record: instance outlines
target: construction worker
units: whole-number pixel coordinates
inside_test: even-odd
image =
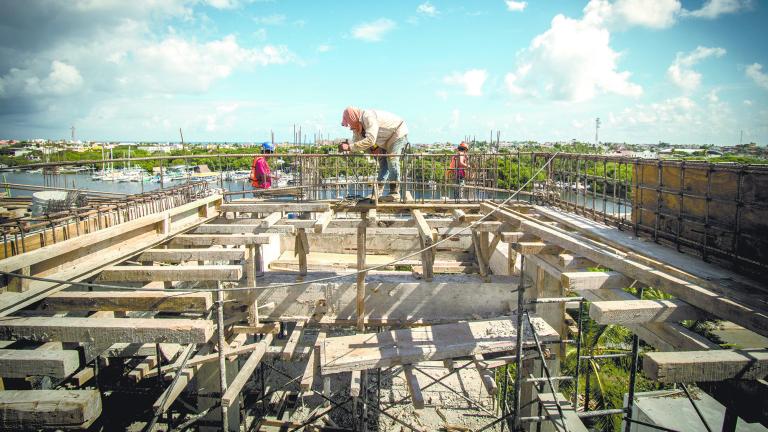
[[[344,110],[342,118],[342,126],[347,127],[353,131],[353,142],[350,146],[352,151],[368,151],[377,156],[379,168],[377,179],[377,192],[380,197],[383,192],[383,184],[384,180],[389,180],[389,193],[379,199],[383,202],[392,202],[400,200],[400,157],[403,153],[407,143],[408,129],[403,119],[388,112],[370,109],[365,109],[349,106]]]
[[[462,141],[457,148],[457,153],[451,159],[449,172],[456,178],[457,183],[463,184],[466,176],[466,171],[469,167],[468,153],[468,144]]]
[[[263,154],[273,154],[275,149],[274,144],[268,142],[262,143],[262,149],[261,154],[254,158],[249,179],[253,188],[256,189],[267,189],[271,188],[271,171],[267,161]]]

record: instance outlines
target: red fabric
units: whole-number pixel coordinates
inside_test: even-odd
[[[344,110],[341,123],[343,127],[349,127],[353,130],[359,131],[362,130],[362,125],[360,121],[362,112],[358,107],[349,106]]]
[[[267,189],[271,187],[271,171],[265,157],[260,156],[255,158],[252,164],[250,178],[252,187],[262,189]],[[264,180],[262,182],[258,179]]]

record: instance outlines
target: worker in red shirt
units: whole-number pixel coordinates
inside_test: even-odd
[[[267,142],[262,145],[262,153],[254,158],[249,179],[253,188],[256,189],[270,189],[272,180],[270,167],[266,159],[263,154],[274,154],[274,145]]]

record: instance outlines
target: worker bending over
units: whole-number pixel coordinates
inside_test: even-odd
[[[379,199],[383,202],[392,202],[400,200],[400,158],[403,153],[407,143],[408,129],[403,119],[391,113],[379,110],[365,109],[350,106],[343,111],[342,126],[347,127],[353,131],[353,142],[350,147],[352,151],[369,151],[377,157],[379,165],[376,188],[379,196],[383,193],[383,182],[388,179],[389,185],[389,193]]]

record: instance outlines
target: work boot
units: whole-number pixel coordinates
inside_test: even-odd
[[[366,197],[371,201],[375,201],[378,197],[379,200],[381,198],[384,192],[384,184],[379,183],[375,183],[373,187],[375,188],[369,196]]]
[[[390,183],[389,188],[389,194],[382,196],[379,200],[379,202],[396,202],[400,200],[399,189],[399,183]]]

